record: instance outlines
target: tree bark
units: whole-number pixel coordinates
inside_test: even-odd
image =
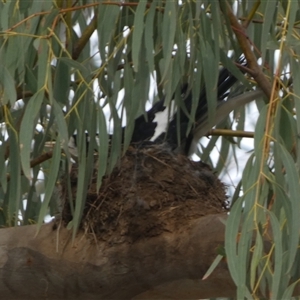
[[[227,269],[226,262],[222,262],[210,277],[203,281],[201,279],[217,255],[216,248],[224,244],[224,235],[225,225],[219,220],[227,217],[223,214],[205,216],[191,221],[179,230],[175,232],[166,232],[156,237],[146,239],[130,244],[119,244],[109,245],[103,241],[97,241],[91,236],[87,236],[83,233],[79,233],[73,241],[71,232],[64,228],[57,230],[53,230],[53,224],[44,225],[36,236],[37,227],[35,225],[13,228],[6,228],[1,230],[0,243],[0,290],[2,299],[133,299],[195,299],[220,296],[231,297],[235,295],[235,288]]]

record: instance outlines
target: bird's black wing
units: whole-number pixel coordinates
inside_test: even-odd
[[[190,120],[189,117],[192,107],[192,95],[185,84],[181,91],[184,98],[185,109],[179,108],[179,113],[177,112],[170,121],[166,129],[166,131],[159,135],[152,143],[158,144],[163,143],[167,143],[170,148],[174,150],[180,146],[184,153],[188,154],[191,143],[193,139],[193,132],[187,133]],[[161,99],[153,105],[151,109],[144,114],[138,117],[135,121],[131,142],[134,145],[140,145],[142,144],[147,145],[155,133],[157,125],[155,119],[156,115],[165,111],[166,107],[164,103],[164,99]],[[218,100],[218,104],[222,103],[227,96],[230,89],[237,81],[236,77],[230,73],[228,69],[222,68],[220,71],[218,79],[218,89],[217,94]],[[203,88],[200,95],[195,115],[195,124],[200,127],[202,121],[207,119],[208,110],[206,90]],[[72,138],[76,149],[77,143],[76,134]],[[246,64],[245,59],[241,58],[238,62],[244,65]],[[87,134],[87,146],[89,143],[89,137]],[[180,128],[178,128],[178,124],[180,124]],[[123,130],[123,137],[124,135],[124,128]]]
[[[192,107],[192,95],[186,86],[182,90],[182,96],[186,93],[184,103],[186,112],[181,108],[170,121],[166,132],[164,132],[157,137],[154,142],[157,143],[161,143],[165,142],[173,149],[184,146],[182,151],[186,154],[188,154],[191,143],[193,139],[193,134],[187,132],[190,120],[189,117]],[[136,143],[148,140],[154,135],[157,124],[154,120],[156,114],[165,110],[164,99],[162,99],[153,106],[147,113],[147,122],[143,115],[136,119],[132,142]],[[217,98],[218,96],[218,104],[223,102],[228,95],[228,92],[233,85],[237,82],[237,78],[229,72],[227,68],[222,68],[219,72]],[[208,111],[206,90],[203,88],[200,95],[198,104],[195,115],[195,124],[200,125],[202,120],[207,120]],[[239,63],[246,65],[244,58],[240,58]],[[178,124],[180,124],[180,128],[178,128]]]

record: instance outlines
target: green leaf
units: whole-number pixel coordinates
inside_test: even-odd
[[[105,175],[108,163],[109,140],[108,137],[107,131],[106,120],[102,108],[97,111],[97,119],[99,134],[99,138],[100,142],[98,148],[98,156],[99,154],[98,161],[97,184],[97,190],[99,190],[101,186],[102,181],[102,177]]]
[[[249,250],[250,250],[253,238],[253,227],[254,223],[253,218],[250,214],[250,216],[244,220],[241,227],[241,231],[238,243],[238,258],[236,262],[234,263],[237,263],[237,267],[239,279],[238,288],[238,293],[237,291],[238,298],[241,298],[241,295],[246,292],[244,290],[246,286],[247,282],[247,272],[249,268]]]
[[[292,297],[292,296],[294,292],[294,290],[297,284],[299,284],[298,281],[296,281],[292,283],[285,291],[282,297],[282,299],[297,299]]]
[[[226,224],[225,237],[225,248],[228,265],[229,270],[232,278],[237,286],[240,284],[240,276],[237,264],[238,259],[237,252],[237,245],[238,233],[240,225],[242,210],[242,206],[243,199],[241,198],[236,202],[232,208],[228,219]]]
[[[49,203],[51,199],[55,187],[58,174],[58,169],[59,171],[61,153],[60,140],[58,136],[56,143],[54,147],[53,155],[51,161],[50,171],[49,174],[45,174],[46,176],[46,180],[45,195],[43,203],[39,212],[38,221],[38,229],[41,229],[40,228],[43,223],[44,218],[46,215],[48,211]]]
[[[107,52],[105,48],[107,46],[115,31],[115,27],[121,11],[119,7],[117,6],[116,6],[103,5],[99,7],[98,20],[98,28],[97,26],[99,41],[99,47],[101,58],[103,62],[106,61],[106,54]]]
[[[76,71],[78,71],[83,75],[81,76],[86,77],[89,75],[89,71],[88,70],[83,64],[71,59],[67,57],[60,57],[58,61],[58,67],[60,61],[71,68],[72,68]],[[65,83],[65,84],[70,81],[69,77]],[[67,69],[64,69],[64,72],[67,72]],[[60,68],[63,68],[63,66],[60,66]],[[61,76],[64,74],[60,75]],[[58,78],[61,79],[63,78]],[[59,76],[58,74],[57,76]]]
[[[217,105],[217,93],[218,71],[218,63],[210,45],[204,41],[202,41],[201,46],[201,52],[203,69],[205,70],[204,75],[203,73],[205,84],[206,96],[207,100],[208,116],[208,122],[213,126],[214,124],[212,123],[215,118],[216,109]]]
[[[260,262],[263,252],[263,243],[261,234],[257,231],[255,239],[255,244],[253,254],[251,261],[250,272],[250,281],[251,289],[253,290],[255,283],[256,276],[257,272],[257,268]]]
[[[46,86],[47,82],[47,77],[51,73],[47,71],[50,69],[49,60],[48,62],[49,56],[48,58],[49,52],[49,46],[47,41],[43,39],[41,40],[36,40],[37,42],[37,49],[39,54],[38,57],[38,70],[37,83],[38,89],[42,89]]]
[[[12,106],[14,106],[16,99],[17,99],[16,88],[14,80],[7,68],[2,64],[0,62],[0,70],[1,68],[0,77],[0,94],[4,93],[3,94],[1,98],[1,104],[5,106],[8,102]]]
[[[222,170],[223,170],[229,154],[230,144],[227,138],[222,137],[221,142],[221,147],[219,157],[216,165],[215,170],[218,174],[220,174]]]
[[[150,9],[146,17],[145,24],[145,33],[144,35],[146,52],[147,64],[148,62],[150,72],[154,72],[155,69],[154,64],[154,42],[153,38],[154,32],[153,30],[155,13],[156,7],[156,3],[152,1]]]
[[[5,194],[7,191],[7,167],[5,163],[5,156],[6,144],[1,141],[2,142],[0,146],[0,171],[1,169],[0,176],[0,188]]]
[[[174,46],[174,42],[176,29],[177,18],[176,5],[177,5],[175,1],[166,1],[166,5],[164,11],[163,23],[162,32],[162,43],[164,59],[164,71],[162,76],[162,80],[164,80],[167,73],[171,64],[172,52]]]
[[[270,211],[267,212],[270,217],[275,248],[274,270],[273,274],[272,291],[271,289],[272,296],[275,299],[282,298],[278,294],[278,292],[282,275],[282,266],[283,262],[282,260],[283,256],[282,243],[282,238],[280,225],[275,215]]]
[[[68,159],[70,159],[68,147],[69,136],[68,135],[68,130],[65,118],[62,110],[58,103],[54,100],[52,104],[52,109],[54,113],[56,125],[57,125],[57,129],[59,133],[61,146],[66,154]]]
[[[20,153],[19,148],[18,137],[15,131],[10,129],[8,130],[10,141],[10,148],[9,165],[10,171],[9,192],[8,194],[9,198],[7,215],[8,215],[7,221],[7,225],[12,226],[10,225],[18,226],[18,220],[19,210],[21,199],[21,180],[20,157]]]
[[[79,141],[77,141],[81,144],[82,148],[80,149],[85,150],[80,152],[79,160],[78,173],[78,177],[76,194],[75,205],[75,209],[72,221],[73,227],[72,238],[74,239],[77,233],[81,221],[83,210],[85,206],[88,183],[89,178],[86,175],[86,153],[84,144],[82,144],[81,139],[85,144],[85,135],[84,133],[84,138],[80,138],[80,134],[79,137]]]
[[[219,264],[220,262],[224,257],[221,255],[217,255],[217,257],[216,257],[211,265],[205,274],[202,278],[202,280],[203,280],[207,279]]]
[[[24,116],[22,120],[20,131],[20,152],[22,167],[25,176],[29,179],[31,179],[30,160],[31,154],[30,156],[31,151],[33,136],[36,124],[38,114],[42,104],[44,97],[44,91],[40,91],[32,96],[27,105],[25,111]]]
[[[67,104],[68,100],[68,94],[70,87],[70,80],[69,67],[71,64],[69,60],[68,63],[65,62],[61,59],[59,59],[56,66],[55,74],[54,79],[54,83],[53,96],[55,100],[62,104]],[[80,65],[80,69],[82,67],[81,63]],[[86,72],[86,70],[83,71]]]
[[[289,257],[289,270],[293,266],[294,260],[296,255],[299,242],[299,238],[300,220],[298,213],[300,210],[300,206],[299,197],[300,193],[299,178],[297,170],[296,172],[295,164],[291,156],[285,148],[281,144],[278,149],[279,149],[281,158],[282,158],[282,162],[286,171],[287,182],[288,184],[291,204],[292,210],[292,217],[291,215],[292,222],[292,226],[290,234]]]
[[[287,19],[288,25],[287,30],[286,41],[288,42],[292,40],[292,41],[296,41],[293,38],[293,29],[295,25],[295,21],[299,22],[295,19],[300,17],[297,15],[299,7],[299,2],[297,3],[296,1],[292,1],[288,4],[290,5],[288,13],[288,21]],[[297,37],[296,42],[299,42]]]
[[[142,39],[144,31],[144,18],[145,10],[147,3],[147,1],[140,1],[137,7],[135,16],[134,21],[134,28],[132,42],[132,55],[133,65],[135,72],[137,72],[139,67],[139,61],[140,61],[139,57],[141,54],[141,44],[143,39]]]
[[[112,113],[114,126],[114,130],[111,143],[111,147],[109,159],[109,162],[107,170],[108,174],[110,174],[115,166],[121,154],[121,142],[122,136],[121,125],[121,121],[119,117],[118,116],[116,109],[114,107],[110,107],[112,108]]]
[[[266,48],[268,43],[267,43],[269,38],[269,34],[271,26],[274,26],[274,20],[276,23],[276,15],[274,15],[274,14],[276,10],[276,5],[274,5],[274,1],[273,0],[269,1],[271,0],[265,2],[266,4],[264,18],[264,26],[262,26],[261,43],[261,49],[262,57],[263,61],[264,61],[266,53]]]

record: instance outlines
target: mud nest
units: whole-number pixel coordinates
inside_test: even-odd
[[[220,213],[226,211],[226,198],[224,186],[207,165],[201,162],[194,162],[181,155],[176,155],[170,151],[157,146],[153,146],[141,149],[130,147],[110,176],[105,177],[99,191],[96,190],[96,168],[88,192],[81,227],[85,231],[100,240],[104,240],[111,244],[127,242],[131,243],[141,239],[160,235],[164,232],[172,232],[184,228],[192,220],[210,214]],[[70,206],[66,191],[64,197],[64,205],[62,217],[66,224],[71,220]],[[75,199],[77,178],[76,165],[72,171],[71,186],[73,198]]]

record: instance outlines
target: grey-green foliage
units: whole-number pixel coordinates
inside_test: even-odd
[[[144,113],[151,82],[154,77],[158,97],[165,96],[166,106],[176,94],[176,104],[180,106],[182,99],[177,95],[182,85],[187,83],[193,94],[189,130],[193,128],[193,120],[198,99],[203,87],[207,90],[209,120],[213,119],[216,106],[216,87],[220,63],[228,68],[245,84],[245,79],[234,63],[241,51],[227,16],[222,13],[220,5],[226,5],[227,1],[171,1],[109,2],[77,1],[74,7],[65,8],[64,1],[0,1],[0,195],[0,225],[5,226],[28,224],[33,221],[41,225],[45,214],[55,211],[55,183],[61,171],[68,174],[70,155],[68,148],[69,136],[77,130],[79,152],[78,163],[79,173],[76,198],[72,202],[73,219],[69,225],[75,234],[79,226],[88,185],[94,164],[93,145],[98,148],[99,158],[97,184],[100,188],[102,176],[110,172],[128,145],[133,131],[135,118]],[[272,84],[276,78],[273,74],[281,75],[281,91],[270,106],[259,99],[256,103],[260,113],[255,132],[255,146],[245,168],[240,186],[244,194],[235,201],[227,223],[225,247],[229,269],[238,289],[238,298],[255,298],[259,296],[280,299],[290,296],[299,273],[295,265],[300,265],[297,249],[299,242],[299,129],[299,86],[291,83],[300,81],[299,64],[299,10],[297,1],[284,1],[264,0],[257,9],[247,29],[249,39],[257,56],[262,58],[264,72]],[[220,173],[230,152],[239,145],[241,138],[236,140],[222,137],[217,167]],[[243,20],[247,18],[256,2],[246,1],[233,1],[236,16]],[[43,203],[35,188],[40,170],[45,176],[45,197]],[[92,135],[99,132],[100,146],[92,140],[92,147],[86,150],[85,131]],[[199,152],[207,162],[211,160],[210,153],[218,139],[214,137],[207,147]],[[234,115],[239,116],[237,128],[243,131],[246,117],[244,109]],[[113,137],[109,143],[106,111],[113,122]],[[219,126],[231,127],[234,121],[230,118]],[[57,141],[52,151],[44,145],[51,141]],[[122,145],[122,125],[126,122],[124,139]],[[235,53],[232,59],[227,59],[230,49]],[[97,33],[93,41],[90,37],[92,32]],[[23,208],[23,199],[27,199],[27,205]]]

